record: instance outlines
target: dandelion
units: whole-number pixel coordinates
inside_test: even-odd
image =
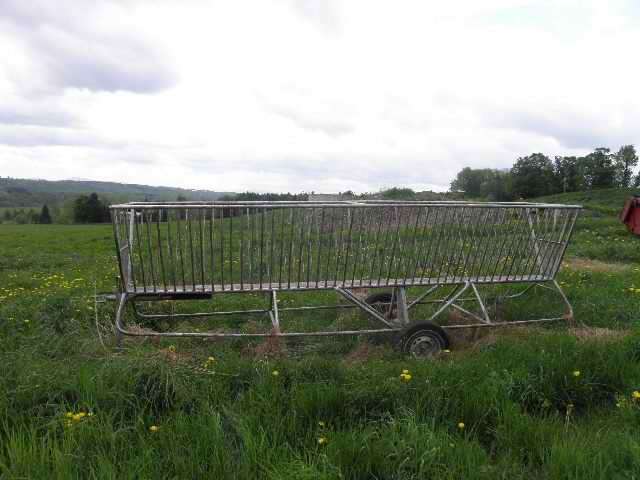
[[[72,418],[74,414],[72,411],[68,411],[70,412],[66,412],[65,416],[68,418]]]
[[[207,359],[207,363],[215,363],[216,360],[215,357],[211,356],[210,355]]]
[[[640,399],[640,391],[636,390],[635,389],[632,393],[632,397],[635,399]]]
[[[444,349],[443,352],[446,353],[450,353],[451,352],[450,349]]]
[[[578,377],[581,375],[581,371],[580,370],[577,370],[573,371],[573,376],[577,378]]]
[[[153,433],[157,432],[159,429],[159,427],[155,425],[152,425],[149,427],[149,431]]]
[[[82,420],[82,416],[79,414],[74,414],[72,417],[73,421],[78,422]]]
[[[402,369],[402,374],[408,374],[410,373],[409,370],[405,369],[403,371]]]
[[[319,421],[318,424],[320,428],[325,428],[326,424],[324,421]]]
[[[318,444],[321,445],[326,445],[328,442],[328,438],[324,436],[318,438]]]
[[[279,371],[277,370],[273,370],[272,373],[273,376],[275,377],[279,376]]]
[[[403,373],[403,374],[400,375],[400,377],[403,381],[408,382],[412,379],[412,375]]]
[[[459,422],[457,425],[458,429],[463,430],[465,428],[465,424],[463,422]]]
[[[168,351],[172,353],[175,353],[176,352],[176,348],[175,345],[171,345],[168,347]]]

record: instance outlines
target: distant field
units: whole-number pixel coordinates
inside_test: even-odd
[[[550,203],[579,204],[595,213],[613,216],[617,216],[621,211],[626,199],[635,194],[640,194],[640,188],[613,188],[609,189],[602,189],[583,192],[575,192],[546,196],[537,198],[536,201],[542,201]]]
[[[129,340],[117,350],[110,330],[114,305],[94,305],[93,292],[114,289],[116,269],[111,225],[0,225],[0,478],[266,478],[275,479],[458,478],[633,478],[640,470],[640,362],[640,238],[631,236],[613,214],[629,192],[601,191],[544,198],[548,201],[585,204],[598,214],[580,218],[559,278],[575,308],[577,327],[561,325],[483,333],[475,342],[468,334],[455,335],[452,350],[427,363],[402,357],[384,338],[365,337],[273,343],[268,341],[171,341]],[[362,315],[351,311],[303,312],[284,321],[323,324],[362,322]],[[510,315],[527,319],[548,307],[542,294],[514,306]],[[282,296],[286,306],[335,301],[332,293]],[[227,321],[239,328],[258,329],[267,319],[232,317]],[[228,305],[251,306],[265,300],[255,295],[229,298]],[[412,379],[405,383],[399,376],[403,369],[409,369]],[[208,327],[202,320],[195,328]]]

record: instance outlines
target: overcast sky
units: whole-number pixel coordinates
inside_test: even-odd
[[[529,0],[363,1],[299,0],[282,1],[116,0],[0,0],[0,176],[54,179],[78,178],[229,191],[372,191],[391,186],[444,190],[461,167],[509,167],[518,156],[540,151],[548,155],[583,154],[597,147],[640,142],[640,1],[636,0]]]

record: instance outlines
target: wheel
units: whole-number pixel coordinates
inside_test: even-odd
[[[395,315],[395,305],[391,305],[391,309],[389,309],[389,304],[391,303],[393,296],[391,292],[379,292],[370,295],[365,298],[365,303],[372,306],[376,310],[382,314],[387,318],[393,318]]]
[[[450,341],[449,337],[441,327],[431,322],[424,321],[422,322],[414,322],[401,331],[399,335],[400,339],[399,344],[400,349],[405,353],[419,359],[426,359],[440,352],[445,349],[449,349]]]

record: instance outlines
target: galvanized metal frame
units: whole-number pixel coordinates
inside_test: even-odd
[[[581,206],[517,202],[499,203],[363,201],[309,202],[185,202],[164,203],[134,202],[111,207],[121,284],[117,295],[116,328],[118,335],[180,337],[310,336],[395,332],[410,324],[409,311],[418,305],[428,303],[440,304],[429,320],[435,321],[447,308],[453,308],[476,320],[474,324],[446,325],[442,328],[476,328],[560,320],[572,317],[573,313],[570,303],[555,279]],[[499,323],[491,319],[479,286],[497,284],[530,284],[523,292],[503,298],[517,298],[536,286],[542,286],[558,292],[566,308],[564,316]],[[126,307],[130,302],[138,319],[194,318],[233,314],[268,314],[273,330],[267,333],[217,332],[146,332],[127,329],[123,320]],[[313,332],[284,332],[280,324],[280,313],[328,308],[359,308],[383,327],[378,329]],[[264,292],[270,300],[270,308],[192,313],[150,314],[141,312],[137,303],[168,299],[179,300],[214,298],[222,293]],[[279,308],[277,294],[281,291],[303,292],[311,290],[333,290],[347,300],[350,304]],[[389,288],[393,291],[392,304],[384,315],[353,292],[362,289]],[[454,287],[443,299],[424,300],[443,287]],[[417,287],[428,288],[410,302],[406,292]],[[462,305],[473,301],[481,311],[479,315]]]

